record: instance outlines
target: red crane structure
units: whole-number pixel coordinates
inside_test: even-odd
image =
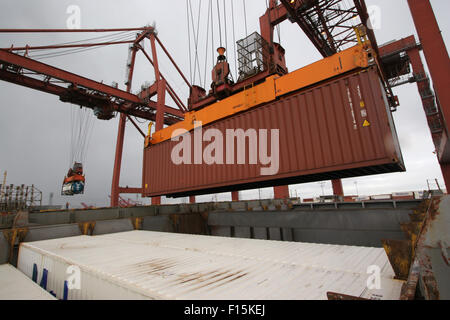
[[[446,185],[450,187],[450,148],[446,118],[450,119],[450,93],[447,88],[450,71],[449,58],[429,0],[408,0],[409,5],[419,37],[419,44],[413,36],[379,47],[369,21],[368,11],[364,0],[291,0],[271,0],[264,15],[260,19],[261,38],[266,45],[268,54],[263,57],[265,68],[254,74],[241,77],[234,82],[223,81],[223,58],[220,71],[216,68],[211,91],[207,94],[205,89],[190,83],[158,37],[155,29],[151,27],[136,28],[67,30],[55,29],[0,29],[0,33],[11,32],[83,32],[87,33],[133,31],[139,32],[134,40],[33,47],[15,47],[0,49],[0,79],[9,82],[58,96],[60,100],[93,109],[98,119],[111,120],[116,113],[120,113],[111,194],[111,206],[115,207],[121,204],[120,194],[129,193],[144,194],[144,186],[135,188],[119,187],[125,128],[128,119],[145,139],[146,135],[137,125],[132,116],[154,122],[156,131],[183,121],[189,113],[201,110],[237,93],[274,75],[279,76],[288,74],[283,49],[274,39],[274,31],[277,25],[287,20],[298,25],[324,58],[331,57],[350,47],[361,44],[361,38],[365,38],[370,45],[371,55],[378,70],[391,111],[395,111],[399,104],[391,88],[404,83],[417,82]],[[128,44],[130,52],[127,86],[125,91],[28,58],[28,53],[33,50],[105,46]],[[158,61],[157,46],[162,49],[190,90],[190,95],[186,105],[180,98],[161,72]],[[136,56],[140,51],[154,68],[155,82],[137,94],[131,93]],[[273,189],[275,198],[289,198],[289,186],[278,186]],[[434,92],[419,55],[419,49],[424,52],[434,85]],[[333,179],[332,183],[334,194],[342,197],[344,193],[341,179]],[[233,201],[239,200],[239,192],[231,188]],[[151,55],[144,48],[143,41],[150,41]],[[166,105],[167,93],[177,107]],[[153,197],[152,204],[161,204],[161,197]],[[401,80],[410,73],[409,63],[413,69],[413,76]],[[190,201],[195,202],[195,195],[190,195]],[[225,53],[222,49],[219,59]]]
[[[0,79],[6,81],[55,95],[59,96],[60,100],[93,109],[98,118],[104,120],[112,119],[116,112],[120,113],[119,125],[113,178],[111,206],[117,206],[119,193],[141,193],[141,188],[119,188],[119,182],[125,126],[127,118],[145,138],[145,135],[131,116],[156,122],[158,128],[162,128],[163,124],[171,125],[182,119],[186,108],[181,100],[159,70],[158,59],[156,53],[156,43],[158,42],[166,53],[169,54],[156,35],[152,26],[143,28],[101,29],[68,30],[62,29],[47,30],[39,29],[1,30],[0,31],[9,33],[18,32],[25,33],[34,32],[43,33],[66,32],[86,32],[90,33],[107,32],[140,31],[135,40],[131,41],[106,42],[83,44],[31,47],[13,47],[0,50]],[[34,50],[104,46],[130,43],[130,61],[128,65],[128,71],[127,90],[125,91],[72,73],[40,62],[27,57],[29,51]],[[157,81],[151,86],[137,95],[130,93],[135,65],[135,58],[138,51],[142,52],[154,68]],[[140,43],[147,39],[151,40],[153,59],[144,49]],[[165,93],[170,95],[179,108],[168,107],[165,103]],[[13,53],[26,50],[24,56]],[[190,85],[180,70],[180,72],[189,87]],[[156,101],[151,99],[156,95]],[[179,70],[174,62],[175,67]]]

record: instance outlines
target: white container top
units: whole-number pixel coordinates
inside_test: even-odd
[[[232,238],[140,231],[134,231],[92,237],[86,236],[50,240],[21,244],[18,267],[31,278],[34,264],[40,280],[45,268],[48,275],[47,290],[55,292],[58,298],[63,298],[65,282],[70,275],[74,285],[67,295],[69,299],[122,299],[251,300],[327,299],[327,291],[371,299],[399,299],[403,281],[394,280],[394,273],[382,248],[372,248]],[[379,279],[380,289],[367,287],[369,277],[371,284],[376,285]],[[74,277],[74,269],[79,269],[79,278]],[[380,277],[374,277],[378,269]]]
[[[0,266],[0,300],[56,300],[55,298],[30,279],[20,271],[9,264],[5,264]]]

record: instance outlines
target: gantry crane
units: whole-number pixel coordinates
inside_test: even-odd
[[[288,74],[284,57],[284,49],[274,41],[274,28],[283,21],[288,20],[299,25],[324,58],[340,54],[350,47],[360,45],[361,38],[367,37],[375,63],[378,67],[389,104],[393,111],[398,107],[398,100],[392,92],[393,81],[406,72],[400,69],[408,64],[404,59],[398,59],[398,51],[407,51],[414,68],[414,78],[409,80],[418,82],[446,184],[450,184],[448,131],[445,119],[450,119],[450,99],[448,90],[449,58],[429,1],[407,0],[419,35],[420,46],[410,38],[399,43],[379,48],[373,31],[368,24],[369,18],[364,0],[345,1],[337,0],[284,0],[279,1],[271,0],[266,12],[260,19],[261,37],[268,46],[268,55],[264,57],[265,68],[252,75],[245,75],[234,83],[226,82],[224,77],[213,78],[213,86],[210,92],[189,82],[157,36],[153,27],[126,29],[45,30],[0,30],[0,32],[109,32],[133,30],[139,32],[135,40],[118,42],[37,47],[7,48],[0,50],[0,79],[6,81],[59,96],[60,100],[93,109],[97,117],[104,120],[112,119],[116,112],[120,114],[111,197],[111,206],[118,206],[120,193],[143,193],[143,186],[138,188],[121,188],[119,184],[125,125],[128,118],[145,138],[146,136],[130,116],[133,116],[155,122],[156,132],[160,134],[165,125],[180,125],[188,114],[213,106],[225,98],[238,94],[246,87],[259,83],[275,75],[281,76]],[[126,91],[42,63],[27,57],[27,53],[32,50],[71,47],[112,45],[130,43],[130,56]],[[159,70],[157,50],[158,43],[190,89],[190,96],[186,106]],[[137,52],[141,52],[154,67],[155,83],[136,95],[131,93],[131,88]],[[423,71],[417,52],[420,47],[424,51],[433,81],[436,94],[432,94],[429,80]],[[275,198],[285,198],[289,196],[288,187],[275,187]],[[343,195],[342,182],[337,178],[332,182],[335,195]],[[147,53],[141,43],[146,40],[150,40],[152,57]],[[170,95],[177,107],[166,106],[166,94]],[[233,201],[238,199],[237,193],[233,191]],[[159,198],[155,196],[153,203],[159,203]],[[220,51],[218,56],[223,56],[224,51]],[[363,27],[354,29],[355,24]],[[223,63],[218,68],[223,71]],[[14,54],[18,51],[25,55]]]

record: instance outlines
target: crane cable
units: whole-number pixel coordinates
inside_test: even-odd
[[[222,47],[222,33],[221,26],[220,11],[219,0],[217,0],[217,7],[218,19],[219,29],[220,43],[220,47]]]
[[[235,1],[231,1],[232,18],[233,34],[234,52],[234,58],[235,70],[236,82],[239,78],[237,70],[237,55],[236,44],[235,27],[234,7],[233,2]]]
[[[209,35],[210,19],[211,17],[210,11],[212,0],[209,0],[208,7],[207,27],[206,37],[205,56],[204,76],[203,88],[207,87],[206,86],[206,76],[208,59],[208,55]],[[214,59],[214,54],[212,57],[213,61]]]
[[[186,0],[187,21],[188,27],[187,29],[188,33],[188,44],[189,50],[188,48],[189,54],[189,58],[190,76],[190,82],[193,83],[192,74],[192,59],[191,48],[190,29],[189,9],[190,0]]]
[[[194,41],[195,53],[194,70],[192,83],[195,83],[196,77],[197,67],[198,69],[199,81],[202,82],[201,79],[201,72],[198,55],[198,50],[199,30],[200,16],[201,4],[201,0],[199,2],[198,22],[197,31],[195,29],[193,12],[192,11],[192,3],[189,1],[190,14],[192,22],[192,28]]]
[[[94,46],[96,47],[82,48],[72,48],[67,50],[63,50],[65,48],[53,49],[48,49],[40,50],[40,52],[44,51],[49,51],[51,50],[52,52],[43,53],[34,55],[31,57],[36,57],[41,58],[49,56],[58,55],[62,54],[63,53],[67,54],[76,53],[81,50],[85,51],[85,50],[89,49],[98,48],[98,46]],[[107,41],[101,42],[100,43],[100,44],[109,42],[114,41],[128,40],[128,39],[132,40],[131,34],[125,34],[127,35],[121,34],[123,35],[115,35],[114,37],[110,37],[106,39],[103,39]],[[82,42],[87,41],[89,40],[85,40],[83,41],[79,41]],[[59,51],[55,52],[55,50],[59,50],[63,51]],[[90,44],[89,41],[88,43],[84,43],[86,44]]]
[[[224,14],[223,12],[224,18],[224,24],[225,40],[225,49],[228,50],[228,42],[227,31],[227,27],[226,10],[226,0],[223,0],[223,6]]]
[[[70,166],[72,166],[74,162],[84,163],[86,155],[88,149],[92,138],[93,130],[95,123],[95,118],[90,110],[86,108],[82,108],[78,109],[74,106],[71,111],[71,153]]]
[[[97,45],[99,46],[95,46],[86,48],[78,48],[59,51],[55,52],[51,52],[33,55],[30,55],[30,57],[36,60],[39,60],[51,58],[68,55],[92,50],[97,49],[98,49],[104,46],[101,45]],[[127,36],[122,35],[121,37],[113,38],[115,39],[112,38],[107,41],[103,42],[104,43],[110,42],[113,41],[123,41],[130,40],[130,41],[134,39],[134,37],[129,37],[132,35],[125,35]],[[59,49],[47,49],[50,50],[61,50]]]
[[[245,0],[243,0],[244,17],[245,27],[246,38],[247,36],[248,38],[247,20],[247,16],[246,9]]]
[[[226,9],[226,0],[223,0],[224,19],[224,23],[225,39],[225,48],[227,51],[228,53],[228,43],[227,26]],[[230,71],[229,72],[233,81],[235,81],[234,78],[233,74],[230,69]],[[228,61],[228,54],[226,54],[227,58]]]

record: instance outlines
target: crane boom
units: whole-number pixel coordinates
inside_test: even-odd
[[[100,108],[106,113],[108,111],[114,111],[153,121],[156,119],[156,102],[150,101],[146,102],[138,96],[119,89],[75,74],[43,63],[23,56],[12,53],[5,50],[0,50],[0,79],[6,81],[59,96],[61,101],[68,102],[76,104],[93,109]],[[165,124],[173,124],[183,119],[183,111],[167,106],[166,111]]]

